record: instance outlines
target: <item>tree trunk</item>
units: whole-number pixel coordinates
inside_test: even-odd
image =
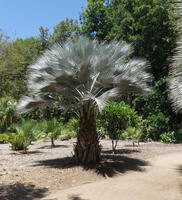
[[[94,117],[94,111],[90,112],[92,113],[85,113],[80,116],[80,127],[77,136],[77,142],[74,149],[75,153],[74,157],[75,157],[76,162],[79,164],[94,164],[99,162],[100,160],[100,154],[101,148],[100,148],[98,135],[96,129],[96,121]]]
[[[54,148],[55,146],[54,139],[55,138],[51,137],[51,148]]]

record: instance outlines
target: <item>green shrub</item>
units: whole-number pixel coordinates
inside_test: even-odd
[[[175,132],[173,131],[171,132],[169,132],[161,134],[160,137],[161,138],[160,142],[167,143],[176,143],[177,141],[176,142]]]
[[[151,128],[149,138],[150,136],[152,140],[159,141],[160,137],[161,134],[165,132],[169,132],[170,130],[170,124],[169,126],[170,117],[166,117],[163,113],[159,112],[159,113],[154,115],[154,114],[148,117],[148,120],[151,126]]]
[[[45,120],[39,123],[38,124],[38,129],[39,131],[37,133],[36,138],[39,142],[41,141],[45,141],[49,139],[51,139],[51,147],[55,147],[54,140],[58,138],[58,137],[61,133],[61,130],[63,126],[63,124],[59,122],[54,118],[53,118],[49,120]]]
[[[141,129],[140,128],[132,127],[128,127],[124,133],[122,134],[122,138],[125,139],[126,139],[132,142],[134,147],[135,142],[136,143],[140,144],[138,143],[141,141],[142,137],[143,134]]]
[[[143,141],[147,141],[151,138],[150,137],[151,126],[148,120],[142,120],[140,117],[140,120],[137,126],[137,128],[138,128],[142,130],[142,134],[140,140]]]
[[[8,136],[5,134],[0,134],[0,143],[8,143]]]
[[[179,129],[175,132],[176,143],[182,143],[182,129],[181,128]]]
[[[9,97],[5,98],[1,98],[0,101],[0,133],[1,133],[5,132],[10,125],[15,122],[17,122],[17,118],[15,110],[16,101],[13,99]]]
[[[140,120],[139,117],[135,111],[126,104],[123,102],[119,102],[121,103],[109,103],[105,108],[100,117],[102,125],[105,129],[106,130],[109,137],[112,141],[112,147],[113,151],[115,151],[117,144],[118,139],[120,139],[122,132],[122,130],[124,130],[128,127],[130,126],[137,127],[139,123]]]
[[[14,150],[24,150],[25,154],[26,152],[28,147],[33,140],[34,140],[37,129],[36,122],[32,120],[22,120],[21,123],[15,124],[12,125],[9,129],[9,131],[11,132],[2,134],[5,137],[5,141],[11,144],[11,148]]]

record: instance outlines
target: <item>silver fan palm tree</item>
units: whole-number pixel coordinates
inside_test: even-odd
[[[181,35],[177,43],[177,47],[174,55],[172,58],[172,62],[170,70],[170,77],[171,79],[169,83],[170,99],[171,99],[173,103],[173,107],[176,112],[178,112],[182,111],[182,35]],[[182,26],[182,0],[178,0],[178,2],[176,2],[177,12],[178,15],[180,16],[179,23],[177,26],[180,30]]]
[[[100,44],[96,41],[94,41],[84,38],[75,43],[71,42],[66,44],[63,46],[57,44],[50,49],[46,51],[44,55],[39,58],[37,62],[30,66],[28,70],[28,82],[27,86],[31,97],[23,97],[18,104],[17,108],[20,113],[30,110],[34,107],[40,107],[51,103],[56,102],[64,109],[72,108],[76,109],[79,114],[80,120],[80,126],[77,137],[77,142],[75,146],[75,158],[77,162],[85,164],[98,162],[100,158],[100,147],[98,137],[96,130],[95,112],[95,106],[102,110],[107,102],[120,94],[131,92],[143,93],[149,90],[146,83],[152,77],[145,71],[147,64],[144,60],[138,59],[128,59],[132,52],[131,50],[131,46],[120,42],[113,42],[109,44]],[[64,97],[64,99],[58,97]]]

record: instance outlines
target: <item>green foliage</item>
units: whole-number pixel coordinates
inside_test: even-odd
[[[42,122],[38,123],[38,130],[39,130],[37,135],[36,136],[36,140],[41,141],[45,141],[49,139],[51,139],[51,147],[55,147],[54,140],[58,138],[58,137],[61,133],[61,130],[63,126],[63,124],[59,122],[54,118],[51,119],[47,120],[43,120]]]
[[[73,118],[69,120],[68,123],[65,124],[63,130],[61,131],[61,135],[59,137],[60,140],[67,140],[73,138],[75,138],[77,134],[79,127],[79,120],[75,118]]]
[[[0,143],[7,143],[8,141],[8,135],[6,134],[0,134]]]
[[[80,34],[80,29],[78,25],[78,22],[73,20],[74,19],[68,19],[61,21],[59,24],[54,27],[54,31],[51,37],[52,41],[51,40],[52,44],[57,43],[63,44],[69,40],[67,39],[74,41],[78,39]]]
[[[158,114],[154,114],[148,117],[148,120],[151,126],[150,135],[151,139],[157,141],[160,139],[160,135],[164,133],[165,132],[169,132],[170,130],[170,128],[169,123],[170,119],[169,117],[164,115],[163,113],[159,112]]]
[[[166,132],[160,135],[160,141],[164,143],[176,143],[177,141],[176,142],[175,132],[173,131],[171,132]]]
[[[177,19],[173,0],[113,0],[109,1],[105,0],[100,0],[96,1],[92,0],[88,0],[88,4],[81,14],[82,30],[83,33],[88,35],[101,41],[121,40],[132,43],[134,48],[134,55],[146,58],[151,63],[151,67],[147,69],[154,75],[154,81],[150,81],[149,84],[154,87],[151,95],[137,97],[133,95],[134,103],[134,108],[145,120],[149,116],[161,112],[166,116],[170,118],[169,125],[175,131],[180,121],[182,115],[176,115],[172,110],[171,103],[168,97],[169,67],[169,57],[172,56],[175,48],[178,35],[178,30],[176,29]],[[179,56],[177,55],[176,63],[174,65],[180,67]],[[172,95],[176,98],[177,98],[177,95]],[[179,51],[179,55],[181,55],[181,51]],[[175,93],[176,90],[171,90]]]
[[[10,96],[16,99],[17,99],[24,94],[25,94],[25,88],[26,84],[25,83],[26,69],[28,65],[33,63],[39,54],[41,50],[41,43],[39,39],[31,37],[32,38],[22,39],[16,39],[15,41],[11,42],[7,41],[6,44],[6,48],[3,49],[3,57],[1,57],[0,62],[0,97]]]
[[[151,138],[150,137],[151,126],[148,120],[142,120],[140,117],[140,120],[137,126],[137,128],[139,128],[142,132],[142,134],[140,138],[140,141],[147,141]]]
[[[111,28],[111,23],[109,23],[109,15],[112,15],[112,9],[110,13],[109,11],[108,13],[109,9],[108,4],[106,4],[106,0],[88,0],[88,4],[87,6],[80,16],[81,24],[81,34],[85,34],[90,37],[98,39],[100,41],[104,41],[108,32]]]
[[[158,114],[160,112],[164,114],[168,119],[169,117],[168,123],[168,127],[169,125],[170,129],[175,131],[180,123],[181,115],[174,112],[171,105],[171,102],[168,97],[168,88],[169,78],[167,78],[165,77],[156,82],[154,86],[154,90],[149,95],[145,96],[135,96],[133,101],[132,102],[133,107],[144,119],[148,119],[149,116]],[[168,133],[168,130],[165,130],[165,132],[167,131]]]
[[[6,131],[9,126],[13,123],[17,122],[17,117],[15,112],[15,108],[16,102],[15,100],[9,97],[5,97],[7,98],[0,98],[0,133],[2,133]]]
[[[100,42],[105,40],[110,41],[114,39],[119,40],[123,40],[130,43],[134,44],[134,52],[135,56],[145,57],[151,64],[151,70],[154,77],[157,80],[162,77],[168,75],[168,67],[167,60],[168,56],[172,55],[173,50],[175,47],[177,37],[176,22],[176,17],[174,14],[174,7],[173,0],[113,0],[109,1],[105,0],[88,0],[88,5],[83,11],[81,15],[82,33],[89,35],[94,38],[97,38]]]
[[[138,143],[138,145],[141,140],[143,135],[141,128],[140,130],[140,128],[132,127],[131,126],[127,128],[122,135],[122,139],[126,139],[132,141],[134,147],[135,142],[136,143]]]
[[[119,102],[121,103],[114,102],[116,103],[111,103],[107,104],[107,105],[103,111],[101,117],[102,123],[105,127],[110,135],[110,138],[113,139],[118,138],[117,133],[118,130],[124,130],[129,126],[137,126],[139,122],[139,118],[136,112],[126,104],[123,102]]]
[[[27,148],[30,144],[35,138],[36,133],[37,129],[36,122],[32,120],[22,120],[21,122],[17,124],[13,124],[9,129],[9,132],[7,133],[1,134],[6,138],[6,142],[10,143],[13,150],[24,150],[25,154],[27,149]]]
[[[107,132],[106,132],[109,136],[110,140],[111,138],[113,142],[113,150],[115,150],[116,146],[117,145],[117,140],[121,138],[122,131],[126,129],[129,126],[138,126],[138,124],[140,120],[136,112],[126,104],[123,102],[119,102],[121,103],[111,103],[107,104],[107,105],[103,111],[100,118],[101,118],[101,122],[103,127],[105,128]],[[116,143],[116,144],[114,144],[114,140]]]

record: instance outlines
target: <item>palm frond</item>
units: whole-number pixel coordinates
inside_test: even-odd
[[[170,75],[171,81],[170,79],[169,86],[169,96],[171,100],[173,103],[173,107],[176,112],[178,112],[182,111],[182,35],[181,35],[177,43],[177,48],[176,46],[175,52],[172,58],[171,59]],[[177,25],[177,29],[181,29],[182,27],[182,0],[178,0],[180,1],[176,2],[177,12],[180,17],[180,18]]]
[[[34,98],[23,97],[18,104],[17,109],[20,112],[28,111],[33,107],[38,107],[50,102],[57,101],[60,105],[68,107],[69,103],[79,109],[79,107],[89,102],[94,105],[98,106],[100,110],[105,106],[106,102],[119,95],[125,92],[134,92],[141,93],[149,90],[146,82],[152,79],[152,76],[145,71],[149,64],[145,60],[139,59],[129,59],[132,52],[131,45],[119,42],[104,43],[100,44],[95,40],[90,40],[82,37],[77,43],[70,42],[62,46],[57,44],[45,52],[33,65],[29,66],[28,73],[28,81],[27,85],[30,95]],[[63,96],[67,98],[67,103],[58,100],[58,98],[51,98],[47,100],[42,96],[47,97]]]

